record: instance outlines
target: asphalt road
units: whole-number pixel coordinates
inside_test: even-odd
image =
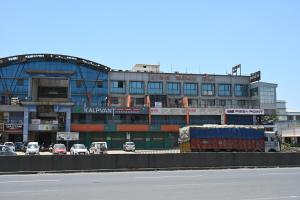
[[[285,199],[300,200],[300,168],[278,168],[274,169],[251,169],[217,170],[174,171],[128,172],[98,173],[55,174],[21,175],[4,175],[0,176],[0,200],[36,200],[98,200],[102,199],[107,200],[164,200],[168,199],[173,200],[241,200],[277,200]]]

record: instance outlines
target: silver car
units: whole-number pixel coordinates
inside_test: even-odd
[[[134,142],[125,142],[125,144],[123,144],[123,150],[126,151],[133,151],[134,153],[135,149],[135,145]]]
[[[28,155],[39,155],[39,147],[37,143],[29,143],[27,146],[25,154]]]
[[[10,147],[10,150],[14,152],[15,150],[15,146],[13,142],[5,142],[4,145],[8,147],[9,149]]]
[[[4,145],[0,145],[0,156],[16,156],[17,154],[15,152],[11,151],[12,150],[8,147]]]

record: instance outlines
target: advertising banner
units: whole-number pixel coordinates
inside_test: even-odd
[[[57,140],[70,141],[75,141],[79,140],[79,132],[57,132]]]

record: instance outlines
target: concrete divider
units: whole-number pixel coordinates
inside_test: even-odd
[[[86,156],[82,155],[76,156],[65,155],[45,156],[0,156],[0,172],[33,172],[68,171],[77,171],[100,170],[128,170],[162,169],[207,168],[225,168],[248,167],[291,167],[300,166],[300,153],[187,153],[183,154],[126,154],[104,155],[92,155]]]

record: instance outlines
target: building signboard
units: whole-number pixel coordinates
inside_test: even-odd
[[[214,108],[189,108],[188,111],[189,111],[189,115],[222,115],[224,113],[223,110],[224,109]]]
[[[50,124],[29,124],[29,130],[32,131],[54,131],[58,130],[58,125]]]
[[[57,132],[57,140],[59,141],[63,140],[64,141],[78,141],[79,139],[79,132]]]
[[[151,108],[150,111],[152,115],[186,115],[186,109],[184,108]]]
[[[5,126],[5,130],[8,131],[22,131],[23,127],[23,124],[11,123],[5,123],[4,126]]]
[[[75,106],[73,109],[73,113],[90,113],[109,114],[148,114],[148,108],[146,107],[101,107],[83,106]]]
[[[149,77],[150,80],[152,81],[156,80],[155,81],[159,80],[163,81],[164,80],[170,80],[170,76],[169,75],[159,74],[150,74]]]
[[[34,124],[41,124],[41,120],[39,119],[31,119],[31,123]]]
[[[264,115],[264,110],[262,109],[225,109],[225,114],[232,115]]]
[[[176,75],[176,80],[181,81],[196,81],[197,79],[197,77],[196,76],[186,75]]]

